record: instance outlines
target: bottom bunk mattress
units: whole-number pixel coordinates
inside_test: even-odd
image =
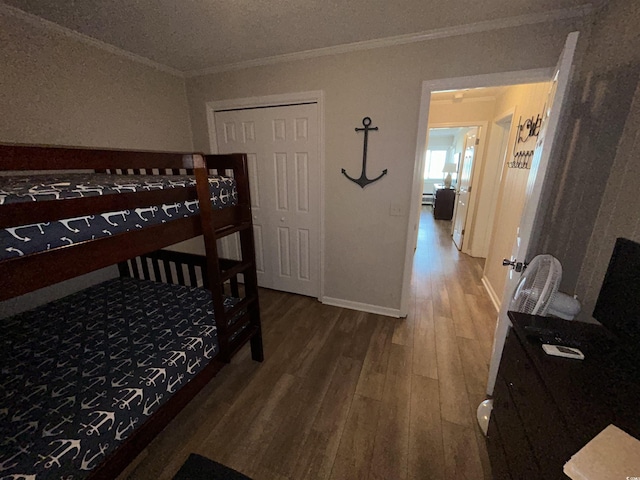
[[[210,292],[204,289],[164,284],[143,280],[121,278],[108,281],[22,314],[0,321],[0,478],[84,478],[179,389],[204,368],[219,350]],[[230,298],[224,301],[228,308],[238,301]]]

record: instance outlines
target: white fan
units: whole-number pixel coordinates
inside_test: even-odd
[[[537,255],[529,264],[523,273],[511,299],[510,310],[537,315],[545,315],[558,290],[560,281],[562,277],[562,268],[560,262],[554,257],[550,255]]]
[[[548,254],[536,256],[527,266],[515,290],[510,303],[509,310],[530,314],[544,316],[555,316],[567,320],[572,320],[580,312],[580,304],[578,300],[568,295],[558,291],[562,276],[562,268],[559,260]],[[488,399],[481,402],[477,409],[477,421],[486,436],[490,416],[494,400]]]
[[[558,291],[562,276],[562,268],[560,262],[554,256],[544,254],[536,256],[528,265],[521,278],[514,292],[509,310],[543,316],[556,316],[571,321],[578,313],[580,309],[580,303],[574,298]]]

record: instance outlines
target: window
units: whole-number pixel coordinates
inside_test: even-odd
[[[444,178],[443,170],[447,157],[447,150],[427,150],[426,154],[424,175],[424,179],[440,179]]]

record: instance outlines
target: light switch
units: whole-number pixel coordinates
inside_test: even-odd
[[[389,214],[391,216],[403,216],[404,214],[402,206],[398,204],[392,204],[390,205]]]

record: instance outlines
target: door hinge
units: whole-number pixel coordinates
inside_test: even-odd
[[[462,230],[461,234],[464,235],[465,233],[465,229],[462,229]]]
[[[480,139],[478,138],[476,138],[475,143],[475,145],[479,145],[480,141]]]
[[[472,186],[469,186],[467,191],[469,192],[467,193],[471,193],[472,189]]]

